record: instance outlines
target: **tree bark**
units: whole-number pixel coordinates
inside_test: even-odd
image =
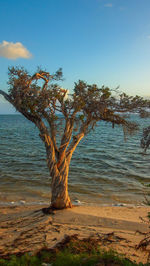
[[[51,199],[51,203],[50,208],[57,209],[71,208],[72,206],[69,195],[68,194],[68,182],[69,166],[68,161],[67,163],[65,152],[62,156],[61,154],[61,161],[60,159],[56,160],[55,155],[55,151],[53,146],[47,144],[47,142],[46,140],[45,147],[46,145],[47,160],[47,164],[49,169],[50,175],[52,179],[51,184],[51,190],[52,194]],[[49,139],[48,137],[47,140]]]
[[[51,207],[57,209],[71,208],[72,206],[70,198],[68,192],[68,174],[66,170],[65,169],[63,174],[63,172],[57,176],[53,176],[52,179],[51,187],[52,191],[51,203]]]
[[[61,165],[54,167],[53,170],[50,166],[50,174],[52,178],[51,187],[52,194],[51,199],[51,208],[58,209],[62,209],[72,207],[71,201],[68,192],[68,180],[69,166],[64,155]]]

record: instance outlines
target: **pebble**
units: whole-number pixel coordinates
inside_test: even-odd
[[[75,200],[76,203],[80,204],[81,203],[80,200]]]
[[[25,204],[27,202],[23,200],[20,200],[21,205],[22,204]]]
[[[119,207],[126,206],[126,204],[120,203],[116,204],[113,204],[113,206],[118,206]]]

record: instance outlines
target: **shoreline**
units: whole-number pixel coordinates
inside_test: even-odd
[[[42,207],[49,207],[46,205],[41,205],[27,206],[24,205],[20,206],[0,207],[0,256],[6,256],[9,254],[15,254],[27,252],[35,252],[46,246],[52,248],[67,235],[72,235],[77,234],[79,238],[93,237],[98,238],[107,234],[112,234],[112,241],[110,242],[104,243],[103,248],[107,249],[111,248],[115,250],[119,253],[125,254],[129,259],[145,263],[148,255],[147,251],[136,250],[135,247],[141,240],[144,236],[134,232],[139,231],[144,233],[149,231],[149,227],[147,215],[150,210],[150,207],[140,206],[103,206],[99,207],[89,206],[74,206],[74,208],[55,211],[50,215],[44,215],[42,211]]]
[[[81,202],[81,204],[86,205],[96,205],[101,206],[105,205],[106,206],[127,205],[127,206],[131,204],[136,206],[138,205],[143,206],[145,200],[144,195],[149,192],[149,188],[145,188],[144,192],[142,188],[139,195],[139,193],[134,193],[132,190],[132,193],[127,192],[129,193],[122,192],[116,193],[114,190],[114,194],[111,190],[111,192],[106,191],[106,193],[100,194],[100,195],[96,193],[94,195],[92,194],[86,193],[84,194],[79,192],[79,193],[75,192],[69,190],[69,194],[72,202],[76,202],[77,201]],[[0,206],[2,205],[6,205],[8,206],[13,204],[16,205],[20,205],[24,204],[24,203],[28,205],[45,204],[49,204],[51,197],[51,188],[49,188],[49,191],[38,189],[37,191],[37,187],[35,192],[33,189],[33,191],[25,187],[23,191],[19,191],[19,187],[11,190],[7,191],[3,191],[3,188],[1,188],[0,195]]]
[[[130,203],[119,200],[120,201],[112,201],[110,200],[106,202],[106,201],[97,202],[93,201],[93,202],[84,201],[84,200],[82,201],[78,199],[71,200],[72,204],[75,206],[82,206],[101,207],[140,207],[149,207],[144,203],[144,199],[143,197],[143,201],[137,202],[132,202]],[[3,207],[10,207],[15,206],[13,207],[24,206],[36,206],[49,205],[50,203],[50,199],[48,200],[38,200],[32,201],[34,200],[30,198],[26,200],[25,197],[22,197],[22,199],[20,198],[16,200],[8,199],[10,200],[2,199],[0,197],[0,208]]]

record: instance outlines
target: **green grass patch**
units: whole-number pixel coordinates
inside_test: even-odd
[[[131,261],[123,256],[112,250],[107,251],[103,250],[98,240],[90,238],[80,240],[75,236],[68,236],[61,242],[57,245],[55,249],[50,249],[46,248],[42,249],[37,253],[35,255],[31,255],[31,253],[27,253],[20,255],[14,255],[7,259],[0,259],[0,266],[42,266],[42,264],[56,266],[92,266],[96,265],[109,266],[138,266],[136,265],[142,266],[142,263],[138,264]]]

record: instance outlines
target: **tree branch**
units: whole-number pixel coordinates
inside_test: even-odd
[[[47,129],[45,125],[42,121],[42,120],[38,122],[37,122],[36,126],[37,126],[40,132],[40,135],[39,135],[43,142],[44,142],[46,150],[47,158],[47,162],[51,177],[53,171],[58,172],[56,160],[55,148],[52,140],[50,136],[49,135],[48,129]]]
[[[73,126],[74,122],[70,119],[66,119],[66,122],[63,137],[62,135],[61,144],[59,150],[59,160],[57,164],[57,165],[59,169],[59,165],[60,166],[66,152],[66,151],[71,139],[73,128]]]
[[[12,101],[10,96],[5,92],[1,90],[0,91],[0,95],[2,95],[5,99],[7,101],[11,103],[12,105]]]
[[[10,96],[6,93],[4,91],[0,90],[0,95],[2,95],[5,99],[6,100],[13,105],[16,109],[18,111],[23,114],[26,118],[36,124],[37,120],[39,120],[39,118],[36,118],[38,117],[26,111],[22,108],[16,107],[13,101]]]
[[[80,133],[75,136],[73,136],[73,138],[72,143],[71,143],[66,155],[66,156],[68,163],[69,164],[72,157],[73,153],[75,150],[77,146],[81,140],[84,136],[84,133]]]
[[[47,121],[49,125],[51,136],[52,141],[55,149],[55,153],[58,160],[58,156],[59,154],[56,142],[56,135],[54,122],[48,115],[45,111],[43,111],[43,115],[44,117]]]
[[[34,80],[43,79],[45,82],[42,88],[44,90],[46,87],[48,83],[51,76],[48,72],[40,72],[42,73],[37,73],[32,76],[28,82],[28,86],[30,86],[30,85]]]

